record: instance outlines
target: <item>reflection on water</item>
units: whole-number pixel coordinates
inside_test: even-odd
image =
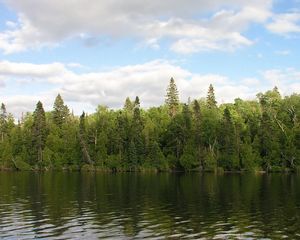
[[[269,175],[240,175],[188,174],[184,175],[170,174],[141,174],[65,173],[36,173],[28,172],[16,173],[0,172],[0,239],[29,239],[36,238],[59,239],[96,239],[100,238],[117,239],[140,239],[144,238],[161,239],[168,237],[172,239],[220,239],[289,238],[300,238],[300,176],[275,174]]]

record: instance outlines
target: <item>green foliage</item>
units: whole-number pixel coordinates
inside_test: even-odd
[[[53,115],[53,121],[57,126],[61,128],[64,123],[66,122],[69,115],[69,110],[67,106],[63,104],[65,103],[64,102],[60,94],[58,94],[56,98],[54,103],[52,117]]]
[[[121,166],[121,160],[119,156],[117,155],[110,155],[109,157],[108,155],[107,163],[107,167],[114,171],[117,171]]]
[[[209,87],[208,91],[207,96],[206,102],[208,107],[211,108],[216,108],[217,106],[217,102],[215,97],[214,88],[212,84],[210,84]]]
[[[169,111],[169,115],[172,117],[174,117],[178,111],[179,105],[179,96],[178,92],[177,87],[173,78],[171,78],[170,81],[169,85],[167,89],[167,92],[165,102],[168,107]]]
[[[238,150],[237,145],[237,139],[235,127],[232,118],[230,111],[228,107],[227,106],[224,110],[223,117],[220,124],[219,135],[218,139],[220,154],[219,162],[219,166],[223,167],[223,169],[228,170],[234,169],[236,170],[240,169],[240,166],[237,151]]]
[[[19,157],[15,160],[15,167],[19,170],[23,171],[27,171],[32,170],[32,168],[29,164],[25,162]]]
[[[149,151],[147,157],[147,159],[145,165],[148,167],[154,166],[155,167],[159,170],[167,170],[168,168],[168,164],[163,153],[160,148],[157,142],[156,141],[149,143]]]
[[[129,97],[127,97],[124,104],[124,109],[123,107],[124,111],[125,111],[129,113],[132,113],[134,106],[134,102],[133,104]]]
[[[180,158],[180,165],[186,170],[191,170],[199,166],[199,162],[198,162],[196,157],[196,153],[192,144],[193,143],[187,143],[185,147],[182,155]]]
[[[204,169],[210,171],[215,171],[217,167],[217,157],[215,153],[212,149],[209,148],[204,151],[204,161],[203,159],[205,166],[204,164]]]
[[[3,142],[7,134],[8,128],[8,117],[5,104],[3,103],[1,104],[0,113],[0,141]]]
[[[41,166],[43,163],[43,150],[45,146],[47,135],[48,133],[46,123],[46,118],[45,111],[44,111],[42,103],[39,101],[36,106],[36,108],[33,114],[32,136],[32,137],[35,160],[35,164],[37,164]]]
[[[137,96],[133,102],[127,97],[123,110],[111,110],[104,106],[98,106],[96,112],[88,115],[84,113],[79,117],[72,115],[60,95],[56,96],[52,111],[45,113],[42,103],[38,102],[33,113],[27,113],[17,124],[11,114],[7,113],[5,104],[1,104],[0,115],[0,168],[25,170],[34,169],[67,169],[125,171],[142,171],[146,170],[167,171],[189,171],[194,170],[215,171],[219,169],[231,171],[248,170],[283,171],[300,169],[300,94],[294,94],[283,98],[277,88],[257,95],[258,100],[245,101],[240,99],[235,99],[234,103],[222,104],[218,107],[215,98],[213,86],[210,85],[206,100],[189,100],[188,104],[180,103],[174,79],[171,79],[167,91],[166,104],[158,107],[152,107],[146,110],[140,107],[140,100]]]

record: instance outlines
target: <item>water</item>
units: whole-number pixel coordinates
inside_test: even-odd
[[[149,174],[59,173],[40,173],[24,172],[20,173],[0,172],[0,239],[31,239],[35,238],[54,239],[142,239],[146,238],[157,239],[265,239],[300,238],[300,176],[295,175],[273,174],[269,175],[233,174],[218,175],[210,174]]]

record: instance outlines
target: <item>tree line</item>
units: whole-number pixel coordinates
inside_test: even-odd
[[[102,105],[98,106],[95,113],[76,116],[71,112],[59,93],[54,101],[53,110],[49,112],[45,112],[43,105],[39,100],[33,113],[27,113],[16,123],[12,114],[7,113],[5,104],[2,103],[0,111],[0,169],[15,169],[19,170],[40,169],[52,169],[120,171],[144,171],[148,170],[159,171],[214,171],[218,170],[233,171],[260,170],[267,171],[295,171],[300,168],[300,94],[295,93],[289,96],[281,97],[277,87],[263,93],[258,93],[256,100],[243,100],[239,98],[235,99],[234,103],[217,104],[213,85],[209,86],[207,97],[193,100],[186,103],[180,102],[175,80],[171,78],[165,97],[165,104],[147,109],[141,109],[139,96],[134,99],[126,98],[123,109],[114,110]]]

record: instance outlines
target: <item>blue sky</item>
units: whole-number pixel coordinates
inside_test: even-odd
[[[197,98],[205,97],[208,85],[214,83],[219,103],[233,101],[236,96],[246,99],[253,99],[258,91],[265,91],[277,85],[284,96],[300,90],[300,63],[299,59],[300,49],[299,39],[300,35],[300,0],[255,0],[251,1],[241,0],[214,0],[210,1],[188,0],[150,0],[141,1],[135,0],[122,1],[96,0],[59,1],[17,0],[0,0],[0,101],[6,103],[8,110],[18,117],[22,112],[33,111],[36,101],[41,100],[47,110],[51,109],[55,97],[59,92],[77,114],[83,110],[93,111],[99,103],[116,108],[121,107],[126,97],[140,96],[142,105],[146,107],[163,103],[165,90],[169,80],[173,76],[177,83],[182,101],[186,101],[188,97]]]

